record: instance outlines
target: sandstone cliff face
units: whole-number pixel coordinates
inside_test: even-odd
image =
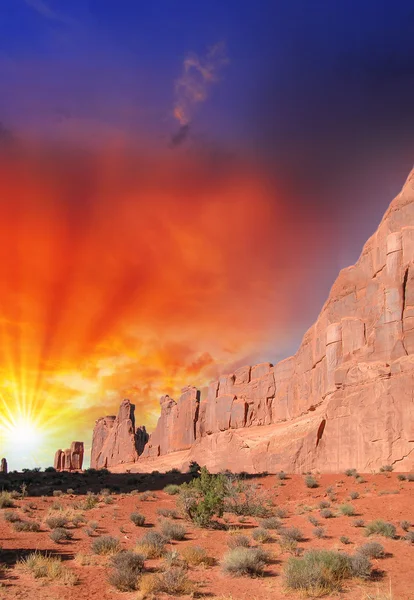
[[[375,234],[367,241],[357,264],[341,271],[316,322],[306,333],[296,354],[274,366],[270,363],[244,367],[211,383],[206,400],[200,403],[196,388],[187,388],[177,403],[167,396],[161,398],[161,415],[156,428],[144,450],[143,457],[154,457],[188,449],[187,460],[194,459],[214,470],[229,468],[248,471],[276,470],[299,471],[313,469],[336,472],[353,467],[365,472],[392,463],[397,471],[413,468],[414,460],[414,170],[400,194],[391,204]]]
[[[92,442],[91,463],[91,467],[96,468],[109,467],[124,463],[133,463],[137,461],[139,456],[142,453],[148,438],[144,425],[135,430],[135,415],[134,417],[135,406],[128,400],[124,400],[121,404],[117,416],[108,416],[97,420],[94,429]]]
[[[54,461],[54,468],[59,471],[66,471],[81,470],[82,468],[84,453],[84,446],[83,442],[76,442],[72,442],[70,449],[67,449],[63,451],[60,449],[56,451]]]

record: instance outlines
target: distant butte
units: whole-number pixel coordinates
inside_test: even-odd
[[[129,469],[138,471],[165,470],[174,467],[184,468],[192,459],[214,471],[224,470],[255,472],[284,470],[298,473],[314,470],[325,472],[340,472],[351,466],[362,472],[376,470],[384,464],[392,464],[395,471],[410,471],[414,465],[414,170],[400,193],[392,202],[375,233],[367,242],[357,263],[341,271],[316,322],[306,333],[296,354],[276,364],[266,363],[243,367],[210,384],[207,399],[200,401],[199,391],[193,387],[185,387],[177,403],[168,396],[161,397],[161,413],[156,429],[148,438],[144,427],[135,428],[134,406],[125,399],[117,417],[105,417],[96,422],[93,436],[91,467],[105,466],[117,471]]]

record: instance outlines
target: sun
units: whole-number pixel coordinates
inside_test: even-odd
[[[45,433],[35,421],[27,417],[20,415],[6,420],[3,418],[0,424],[0,448],[1,455],[6,457],[10,466],[37,466],[39,453],[41,453],[45,440]]]
[[[17,447],[23,450],[35,450],[41,445],[43,437],[42,433],[36,425],[23,418],[12,424],[9,430],[8,436],[10,440],[15,443]]]

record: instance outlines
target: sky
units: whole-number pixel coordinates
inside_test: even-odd
[[[204,390],[209,381],[241,365],[283,359],[296,351],[304,333],[317,316],[339,270],[354,262],[414,164],[414,9],[411,1],[248,0],[155,0],[149,3],[129,0],[1,0],[0,9],[0,451],[14,468],[51,465],[55,449],[68,447],[73,440],[84,440],[88,456],[94,420],[114,413],[125,396],[135,402],[137,422],[153,430],[159,413],[159,397],[166,393],[177,399],[183,386],[191,383]]]

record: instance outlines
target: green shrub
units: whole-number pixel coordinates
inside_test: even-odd
[[[380,543],[376,542],[369,542],[358,548],[358,552],[370,558],[382,558],[385,556],[384,547]]]
[[[94,540],[91,547],[93,553],[100,555],[105,555],[112,554],[116,553],[119,549],[119,540],[113,537],[109,536],[103,536]]]
[[[90,510],[96,507],[99,502],[99,497],[91,493],[88,493],[82,505],[82,509],[85,510]]]
[[[394,525],[379,519],[366,524],[365,536],[369,536],[374,534],[383,536],[389,538],[396,538],[396,529]]]
[[[13,529],[17,532],[40,532],[41,530],[39,523],[35,521],[25,521],[21,520],[13,523]]]
[[[249,575],[249,576],[262,574],[265,566],[269,561],[268,555],[260,548],[256,548],[236,547],[236,548],[229,550],[224,556],[221,562],[221,565],[224,572],[233,575]]]
[[[325,550],[309,550],[301,557],[293,557],[289,558],[284,572],[286,583],[288,589],[306,593],[313,596],[319,596],[329,594],[339,590],[343,581],[351,577],[354,573],[351,557],[340,552]]]
[[[232,549],[238,547],[249,547],[250,545],[250,541],[248,537],[244,535],[240,534],[235,534],[237,535],[231,535],[228,539],[227,543],[228,547]]]
[[[305,483],[308,488],[315,488],[319,487],[319,485],[316,479],[311,475],[307,475],[305,479]]]
[[[112,557],[110,564],[113,569],[109,576],[109,582],[120,591],[133,591],[138,589],[139,578],[144,568],[144,558],[142,555],[129,551],[122,551]]]
[[[230,479],[226,480],[226,486],[225,490],[226,498],[225,508],[227,512],[233,513],[239,516],[265,517],[269,516],[269,500],[265,493],[259,490],[258,485],[247,483],[238,478],[234,480]]]
[[[346,503],[339,505],[339,510],[342,515],[349,516],[354,516],[355,512],[355,511],[354,507],[350,504]]]
[[[165,545],[167,541],[165,537],[160,533],[156,531],[151,531],[146,533],[137,543],[137,548],[140,553],[142,553],[145,558],[158,558],[162,556],[165,552]]]
[[[172,540],[179,541],[184,540],[186,535],[186,530],[184,526],[179,523],[167,520],[163,520],[160,525],[161,533],[168,541]]]
[[[68,522],[67,518],[63,516],[53,516],[48,518],[47,518],[45,522],[47,526],[51,529],[59,528],[63,528],[67,526]]]
[[[170,484],[166,486],[163,491],[168,494],[171,495],[175,495],[179,494],[180,490],[180,486],[175,484]]]
[[[201,527],[209,527],[213,516],[222,517],[224,510],[224,502],[226,494],[226,478],[221,474],[215,475],[209,473],[207,469],[202,467],[200,477],[193,479],[190,483],[181,485],[178,499],[179,505],[185,516]]]
[[[67,530],[63,528],[57,527],[51,531],[49,535],[50,539],[55,542],[58,543],[72,539],[73,535],[72,532],[68,531]]]
[[[139,513],[133,512],[135,513],[131,513],[130,518],[131,521],[137,526],[142,526],[145,524],[145,520],[146,520],[145,516]]]
[[[256,541],[262,543],[268,542],[271,538],[270,534],[269,534],[268,530],[259,527],[259,528],[254,529],[252,533],[252,538]]]

